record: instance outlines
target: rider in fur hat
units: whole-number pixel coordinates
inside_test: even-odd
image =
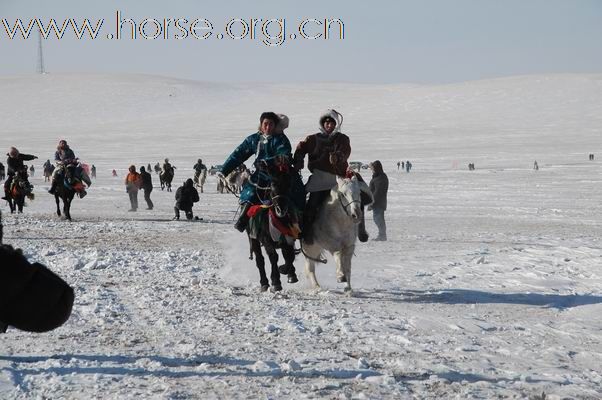
[[[304,212],[303,225],[303,239],[308,244],[313,244],[313,223],[316,217],[320,206],[326,199],[332,187],[336,186],[336,176],[345,177],[349,166],[347,161],[351,152],[350,140],[348,136],[340,132],[343,120],[343,116],[335,110],[329,109],[319,117],[319,132],[308,136],[297,145],[294,155],[294,165],[297,170],[303,169],[305,156],[308,155],[308,168],[312,174],[305,187],[306,191],[310,193]],[[361,242],[367,242],[368,234],[365,229],[365,220],[363,215],[364,201],[362,198],[362,218],[359,226],[358,237]],[[361,175],[356,174],[361,181]]]

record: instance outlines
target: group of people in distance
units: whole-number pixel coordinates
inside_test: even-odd
[[[311,173],[305,187],[299,173],[293,173],[289,196],[293,204],[303,215],[302,227],[304,240],[308,243],[312,243],[312,226],[321,204],[325,201],[331,188],[335,186],[337,176],[346,177],[350,172],[348,161],[351,151],[350,138],[341,132],[343,117],[339,112],[331,109],[319,116],[319,132],[309,135],[299,142],[294,150],[284,131],[288,127],[289,121],[287,115],[265,112],[260,115],[258,131],[245,138],[241,144],[227,158],[218,174],[223,178],[255,154],[254,171],[240,193],[241,213],[234,227],[242,232],[246,229],[249,219],[247,212],[251,205],[261,204],[256,189],[261,183],[261,174],[265,175],[263,166],[277,159],[284,160],[297,172],[303,169],[307,157],[307,167]],[[374,212],[375,222],[379,228],[378,240],[386,240],[386,229],[384,217],[388,187],[388,179],[379,160],[370,164],[373,171],[372,191],[375,197],[371,207]],[[153,187],[151,176],[143,165],[138,173],[132,164],[124,181],[130,201],[130,211],[136,211],[138,207],[138,191],[142,189],[148,210],[152,210],[154,205],[150,197]],[[192,205],[200,200],[192,179],[188,179],[176,192],[175,219],[179,219],[180,211],[184,211],[188,220],[193,219]],[[57,184],[56,176],[64,171],[64,167],[77,162],[77,157],[65,140],[61,140],[55,153],[55,162],[58,166],[53,173],[49,193],[54,194]],[[8,193],[15,171],[24,168],[23,162],[38,158],[28,154],[22,154],[13,146],[8,153],[8,177],[4,191]],[[369,239],[365,228],[364,207],[371,201],[362,197],[362,216],[358,231],[358,239],[363,242]],[[194,168],[197,176],[204,167],[200,158]],[[358,179],[364,181],[360,174],[355,173]],[[80,197],[85,196],[86,192],[82,190]],[[306,191],[310,196],[306,202]]]

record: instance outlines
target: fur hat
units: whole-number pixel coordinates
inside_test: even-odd
[[[130,173],[131,172],[136,172],[136,168],[135,165],[130,165],[128,169]]]
[[[280,132],[282,132],[289,127],[289,119],[287,115],[283,114],[277,114],[278,118],[279,116],[279,121],[276,126],[276,130]]]
[[[15,158],[18,157],[19,153],[19,150],[15,147],[10,147],[8,154],[11,158]]]
[[[331,119],[336,123],[333,133],[340,131],[343,121],[343,117],[340,113],[333,109],[330,109],[321,114],[319,121],[319,128],[322,133],[326,133],[324,127],[324,123],[327,119]]]

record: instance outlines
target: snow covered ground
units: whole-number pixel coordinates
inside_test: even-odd
[[[439,86],[329,84],[291,85],[211,84],[140,75],[49,75],[0,78],[0,148],[16,145],[22,152],[37,154],[36,197],[21,215],[10,215],[3,203],[6,242],[23,248],[29,259],[42,262],[65,278],[77,291],[72,318],[62,327],[44,335],[10,330],[0,337],[0,398],[103,398],[203,399],[218,398],[484,398],[564,398],[597,399],[602,397],[602,217],[602,162],[587,160],[590,152],[602,158],[602,75],[554,75],[517,77]],[[296,259],[300,282],[279,293],[259,293],[257,271],[248,255],[246,238],[232,228],[237,198],[215,193],[215,180],[211,176],[195,210],[203,222],[172,222],[173,194],[154,189],[155,210],[131,212],[122,181],[129,163],[155,163],[168,156],[176,167],[176,184],[192,175],[191,167],[200,156],[207,165],[221,163],[234,146],[255,129],[260,111],[286,112],[292,120],[287,133],[294,143],[315,130],[318,113],[330,106],[345,114],[343,131],[352,137],[353,161],[382,160],[389,177],[388,241],[358,244],[352,270],[353,298],[344,295],[331,262],[317,271],[324,291],[312,292],[303,276],[303,258]],[[58,220],[40,170],[60,138],[66,138],[81,158],[98,166],[98,177],[84,200],[76,199],[72,209],[73,223]],[[410,174],[396,170],[397,160],[411,160],[414,167]],[[374,237],[375,228],[368,214],[368,229]],[[541,170],[531,170],[536,159]],[[466,169],[474,161],[477,171]],[[113,167],[120,177],[109,176]]]

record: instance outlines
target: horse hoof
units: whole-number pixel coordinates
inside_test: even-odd
[[[273,292],[283,291],[281,290],[283,289],[281,284],[276,284],[272,286],[272,287]]]
[[[347,282],[347,278],[344,276],[340,276],[342,277],[338,277],[337,280],[338,283],[345,283]]]
[[[298,282],[298,278],[296,274],[294,273],[288,275],[288,283],[296,283]]]
[[[269,289],[269,285],[262,285],[260,289],[261,292],[265,292]]]
[[[278,267],[279,273],[284,275],[293,274],[294,274],[294,267],[290,264],[283,264]]]

